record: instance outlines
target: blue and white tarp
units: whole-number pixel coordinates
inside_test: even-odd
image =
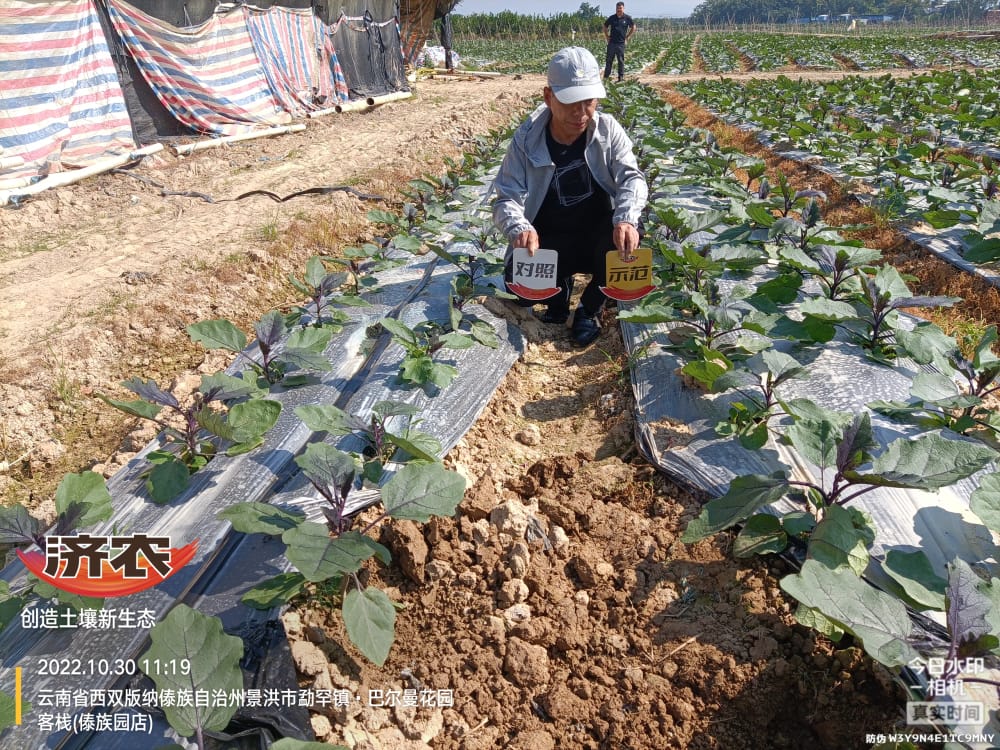
[[[4,0],[0,5],[0,158],[10,162],[23,160],[23,165],[0,170],[0,179],[37,175],[87,165],[102,157],[126,153],[135,149],[131,124],[117,74],[93,0]]]

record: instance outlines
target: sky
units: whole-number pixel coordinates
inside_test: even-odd
[[[541,3],[536,0],[508,0],[504,2],[497,0],[461,0],[453,12],[457,14],[496,13],[506,10],[521,14],[547,16],[561,12],[571,13],[576,12],[581,6],[580,0],[558,0]],[[700,0],[624,0],[626,13],[634,17],[687,17]],[[587,0],[592,4],[598,4],[604,17],[614,13],[615,0],[601,0],[597,3]]]

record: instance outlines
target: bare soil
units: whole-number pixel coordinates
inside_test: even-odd
[[[316,592],[284,615],[302,685],[345,690],[359,700],[312,715],[318,738],[355,748],[522,748],[727,748],[862,748],[866,733],[888,732],[900,721],[902,696],[889,674],[849,645],[839,650],[796,624],[779,586],[783,562],[734,562],[726,535],[688,547],[677,538],[704,501],[651,469],[635,451],[626,360],[611,309],[597,343],[583,352],[570,346],[564,330],[527,320],[528,348],[473,428],[446,460],[471,480],[458,516],[421,526],[394,521],[379,532],[399,564],[367,571],[400,605],[396,642],[385,666],[376,669],[352,648],[328,599]],[[3,496],[51,514],[51,494],[63,472],[93,468],[109,475],[151,436],[95,399],[135,373],[162,383],[220,369],[227,362],[190,344],[183,326],[208,317],[229,317],[246,326],[267,310],[297,301],[286,274],[300,273],[308,256],[360,243],[374,232],[363,214],[375,204],[347,191],[274,202],[260,195],[228,204],[162,192],[199,192],[220,200],[257,188],[283,195],[315,186],[349,186],[397,205],[406,180],[442,171],[445,157],[458,155],[467,140],[524,113],[544,83],[539,75],[503,79],[421,81],[414,99],[311,123],[305,132],[208,151],[182,160],[165,152],[126,174],[107,175],[33,199],[18,210],[0,210],[0,353],[6,365],[0,379],[0,488]],[[421,708],[372,705],[368,691],[439,690],[453,705]]]

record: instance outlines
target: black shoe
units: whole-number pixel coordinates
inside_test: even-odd
[[[620,83],[625,81],[626,80],[622,77],[619,77],[616,81]]]
[[[582,307],[577,309],[571,331],[573,341],[577,346],[584,347],[589,346],[599,336],[600,330],[600,325],[595,316],[588,316]]]
[[[541,321],[548,324],[556,324],[560,325],[565,324],[569,316],[569,309],[556,309],[548,308],[540,317]]]

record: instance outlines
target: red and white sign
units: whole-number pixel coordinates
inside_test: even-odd
[[[530,256],[527,248],[513,248],[512,263],[512,280],[508,287],[510,291],[527,300],[540,301],[558,294],[558,254],[556,250],[539,248]]]

